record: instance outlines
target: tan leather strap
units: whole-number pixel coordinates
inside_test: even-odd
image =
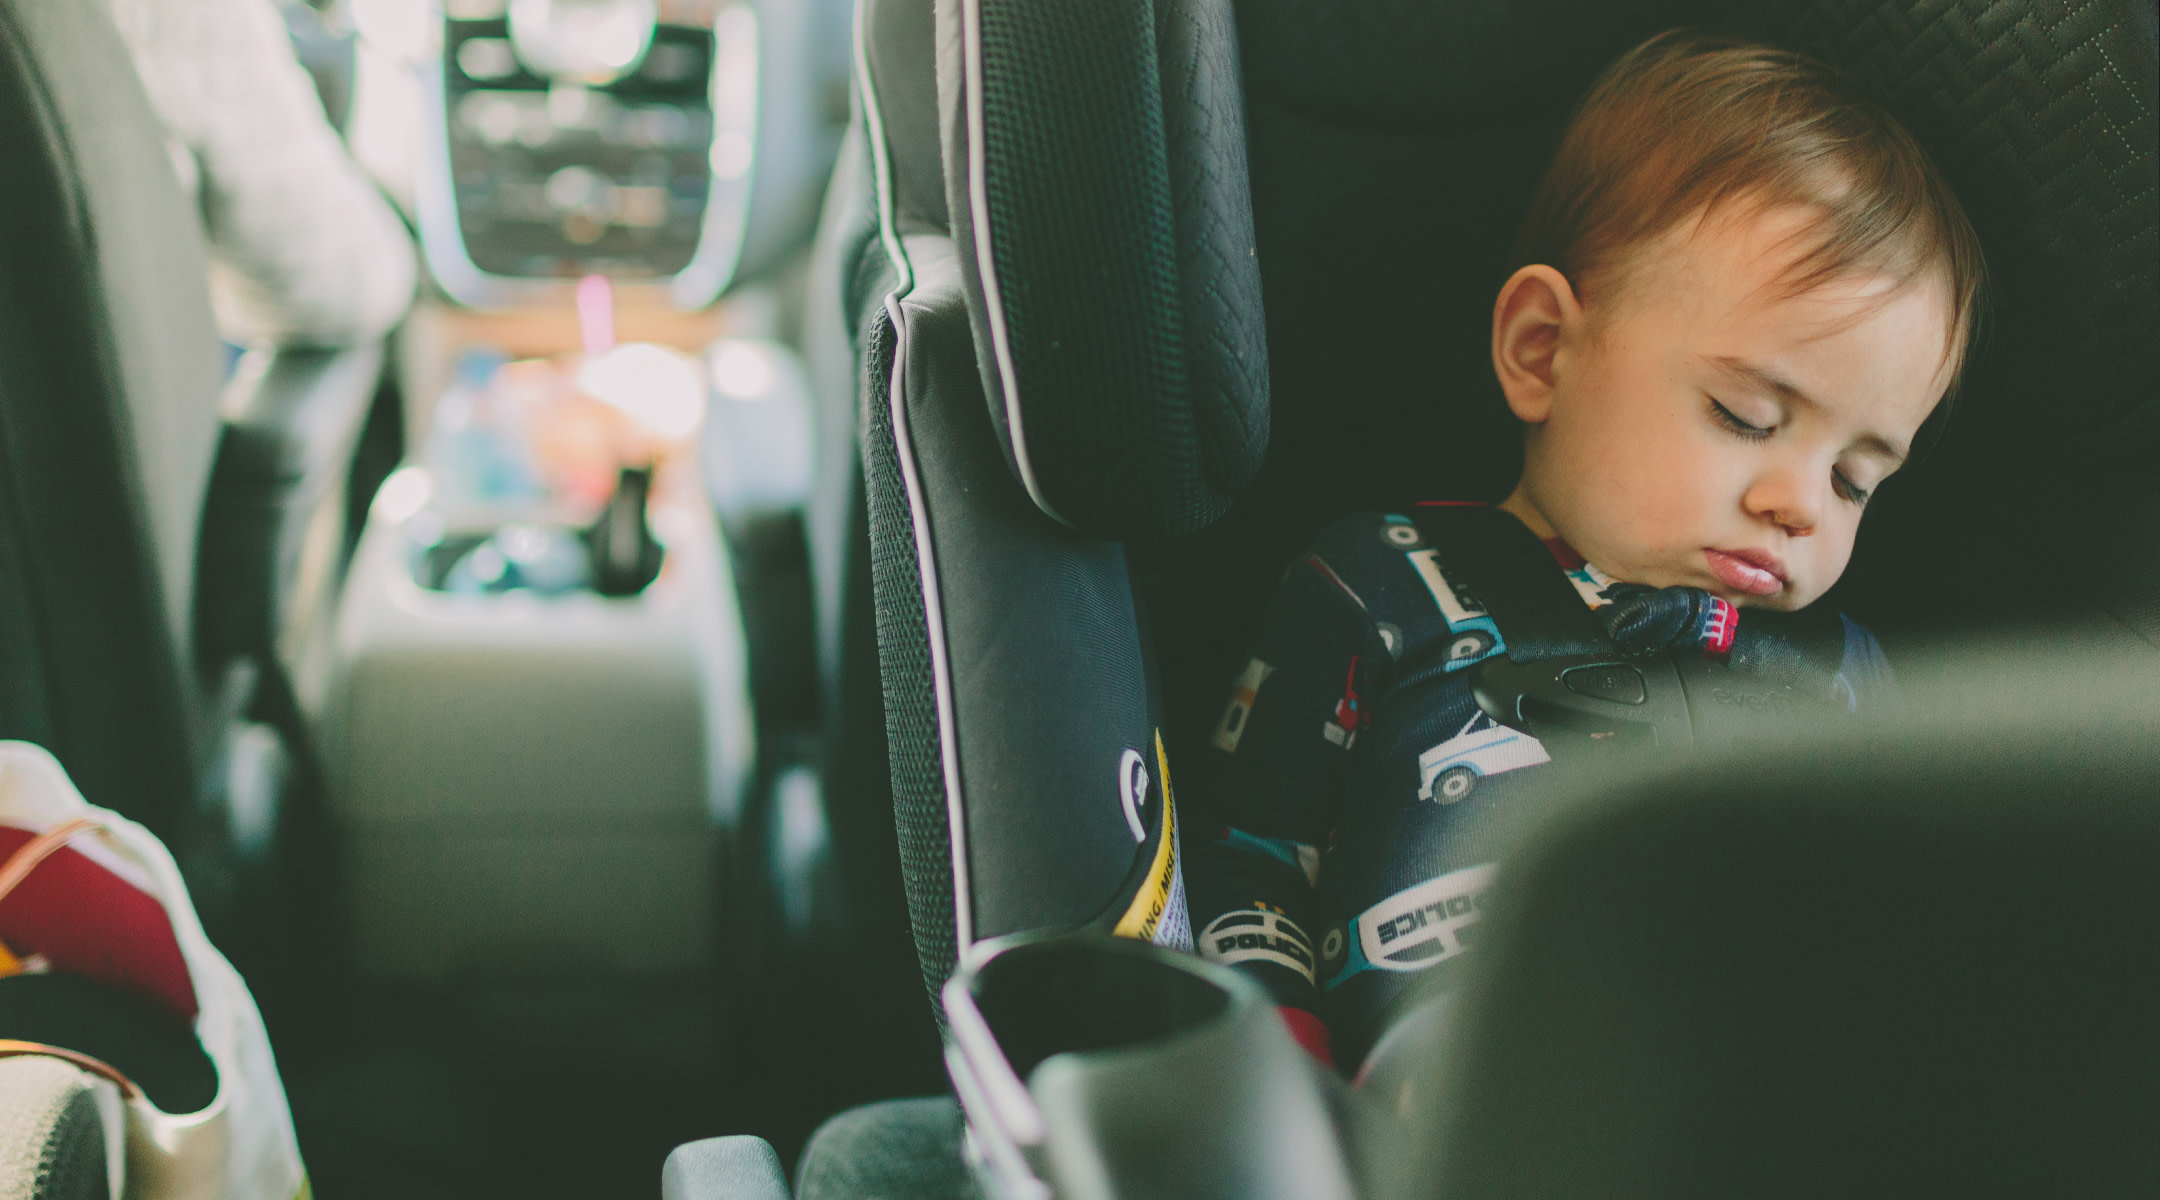
[[[97,1058],[64,1048],[35,1042],[0,1038],[0,1058],[23,1056],[40,1056],[57,1058],[114,1083],[125,1099],[133,1099],[138,1093],[136,1086],[117,1069]]]
[[[99,827],[98,822],[85,816],[68,821],[26,842],[0,866],[0,901],[4,899],[34,868],[78,834]]]

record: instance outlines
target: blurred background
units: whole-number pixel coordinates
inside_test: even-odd
[[[258,991],[318,1197],[651,1195],[668,1148],[716,1132],[759,1132],[791,1158],[816,1121],[850,1103],[943,1086],[893,867],[888,894],[833,878],[812,566],[805,533],[818,431],[800,328],[811,236],[849,113],[850,4],[841,0],[327,0],[278,6],[291,47],[352,159],[409,231],[419,269],[412,307],[383,339],[355,448],[314,620],[286,622],[275,647],[291,710],[278,797],[246,838],[237,807],[181,854],[212,932]],[[294,353],[230,317],[218,290],[234,388]],[[885,806],[882,761],[858,773]]]

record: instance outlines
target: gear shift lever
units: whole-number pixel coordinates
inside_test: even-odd
[[[593,589],[603,595],[625,596],[638,594],[657,577],[664,552],[644,518],[652,480],[651,468],[624,467],[620,472],[617,489],[583,536],[591,552]]]

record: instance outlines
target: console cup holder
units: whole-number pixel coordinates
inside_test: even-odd
[[[477,595],[522,591],[545,595],[584,591],[619,597],[637,595],[657,578],[666,552],[645,519],[653,479],[650,468],[624,468],[615,491],[591,526],[581,527],[535,522],[516,522],[445,533],[433,518],[408,528],[415,582],[432,591]]]
[[[1142,1197],[1346,1200],[1355,1194],[1327,1089],[1336,1088],[1292,1041],[1263,989],[1235,973],[1185,954],[1098,933],[1020,935],[978,945],[942,992],[949,1029],[947,1065],[967,1118],[969,1150],[985,1195],[1000,1200],[1131,1200]]]

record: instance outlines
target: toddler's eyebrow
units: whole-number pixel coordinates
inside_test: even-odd
[[[1726,373],[1732,375],[1761,390],[1814,407],[1819,407],[1814,400],[1795,384],[1770,370],[1744,360],[1729,356],[1710,356],[1708,361]]]
[[[1761,390],[1772,393],[1783,399],[1820,409],[1820,405],[1799,387],[1776,373],[1753,363],[1729,356],[1710,356],[1708,361],[1721,370]],[[1904,464],[1908,452],[1881,435],[1870,432],[1856,438],[1853,446],[1871,451],[1889,460],[1893,469]]]

